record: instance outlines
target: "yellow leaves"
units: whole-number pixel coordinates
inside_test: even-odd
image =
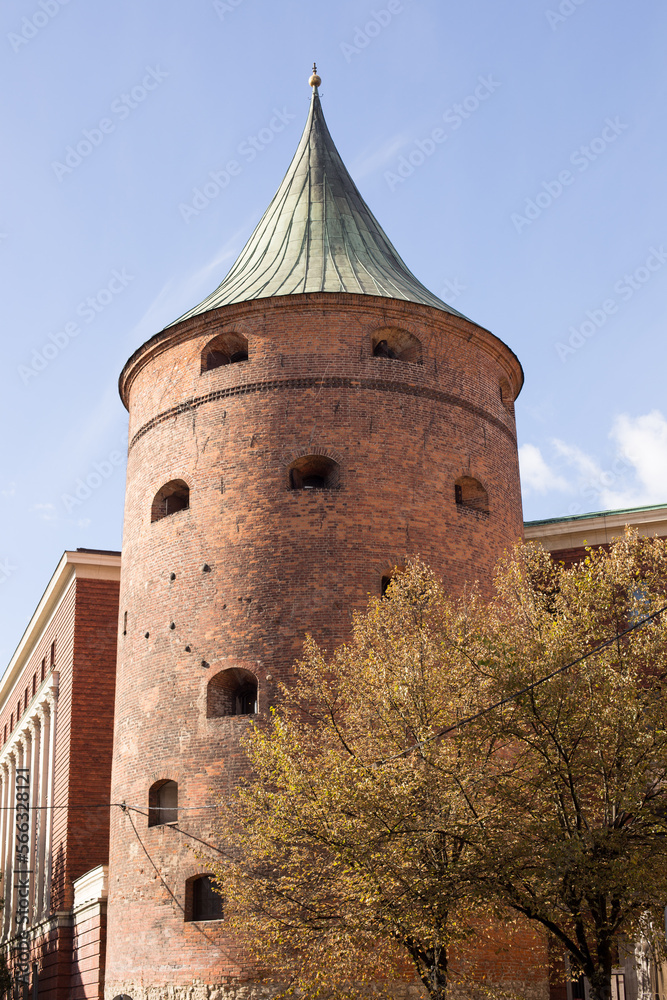
[[[618,928],[667,893],[667,698],[660,678],[667,675],[667,624],[658,618],[519,697],[515,693],[623,631],[639,607],[655,610],[666,600],[666,543],[628,535],[608,552],[591,550],[583,564],[567,569],[552,564],[547,553],[535,546],[520,547],[499,566],[494,600],[484,603],[475,591],[450,600],[429,569],[417,561],[392,580],[388,599],[371,601],[366,615],[356,614],[350,642],[326,658],[310,637],[280,705],[247,732],[244,743],[254,774],[237,792],[221,821],[221,832],[236,860],[219,867],[232,923],[275,973],[309,998],[328,992],[351,997],[363,994],[363,985],[399,973],[410,940],[428,953],[466,936],[479,909],[495,913],[508,905],[559,928],[566,940],[576,919],[593,948],[598,929],[592,899],[619,898]],[[440,737],[436,735],[506,696],[506,705]]]

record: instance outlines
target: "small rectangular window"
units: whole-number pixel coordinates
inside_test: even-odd
[[[32,696],[34,697],[36,693],[37,687],[37,676],[36,672],[33,676],[32,683]]]
[[[50,654],[50,664],[52,670],[55,665],[55,654],[56,642],[55,640],[51,643]]]
[[[126,611],[124,612],[123,621],[123,635],[127,635],[127,630],[128,612]]]
[[[27,710],[28,705],[29,701],[29,689],[27,686],[24,693],[24,711]]]
[[[45,678],[46,672],[46,658],[43,658],[41,662],[41,682],[43,682]]]
[[[580,976],[577,980],[573,981],[571,985],[572,993],[572,1000],[585,1000],[585,986],[584,977]]]
[[[222,898],[215,888],[212,878],[208,876],[200,876],[193,881],[191,888],[192,896],[191,915],[189,919],[200,921],[223,919],[223,903]]]
[[[611,992],[612,1000],[626,1000],[625,983],[624,973],[613,973],[611,980],[612,994]]]
[[[14,725],[14,717],[13,712],[10,716],[10,733],[14,732],[13,731]]]
[[[8,726],[6,723],[4,726],[4,736],[3,743],[7,743],[8,733]]]
[[[17,724],[21,714],[21,699],[19,699],[17,706],[17,714],[16,712]]]

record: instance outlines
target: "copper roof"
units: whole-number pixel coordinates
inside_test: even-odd
[[[417,280],[404,263],[359,193],[334,144],[324,119],[317,87],[313,85],[313,95],[308,119],[295,155],[276,194],[234,265],[216,290],[176,322],[231,304],[259,298],[317,292],[365,294],[420,303],[457,316],[463,316],[439,299]]]

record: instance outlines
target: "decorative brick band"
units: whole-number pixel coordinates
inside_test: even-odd
[[[329,388],[357,389],[396,393],[428,399],[460,408],[472,413],[495,425],[512,441],[516,443],[516,437],[503,422],[480,407],[447,393],[398,381],[392,381],[369,378],[335,377],[312,376],[288,379],[271,380],[242,384],[211,392],[199,397],[195,397],[165,411],[150,420],[137,431],[130,442],[129,449],[141,438],[152,429],[160,424],[181,414],[188,413],[206,403],[261,392],[290,389]]]

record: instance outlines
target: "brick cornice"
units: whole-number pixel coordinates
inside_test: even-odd
[[[375,378],[310,376],[280,379],[269,379],[252,383],[245,383],[210,392],[198,397],[194,397],[164,411],[145,423],[133,436],[129,444],[130,451],[135,443],[154,427],[179,415],[189,413],[207,403],[262,392],[316,388],[316,389],[339,388],[397,393],[424,398],[450,406],[458,407],[474,414],[493,424],[512,441],[516,443],[516,436],[508,426],[486,410],[454,395],[434,389],[398,380],[387,380]]]
[[[0,706],[5,703],[31,654],[49,625],[73,582],[77,579],[95,579],[120,580],[120,553],[114,553],[65,551],[51,579],[48,584],[0,682]]]
[[[124,404],[129,410],[129,396],[134,379],[151,360],[178,344],[200,336],[208,331],[222,332],[228,324],[235,324],[247,317],[269,312],[299,314],[320,310],[326,312],[374,313],[378,318],[378,326],[389,326],[399,324],[409,330],[411,321],[415,319],[442,333],[456,336],[473,343],[503,367],[512,385],[515,399],[523,385],[523,369],[515,353],[502,341],[489,331],[462,317],[455,316],[421,304],[375,296],[344,293],[311,293],[253,300],[228,306],[191,318],[157,333],[133,353],[126,363],[119,377],[119,393]]]

